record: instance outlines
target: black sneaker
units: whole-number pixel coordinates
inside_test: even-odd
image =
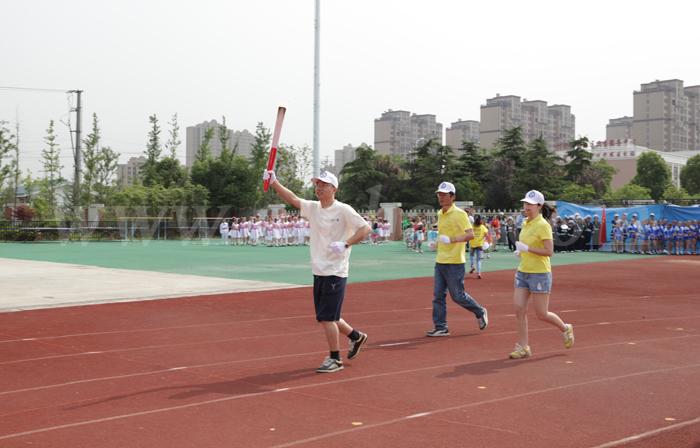
[[[449,330],[447,328],[443,329],[434,329],[426,332],[426,335],[430,337],[441,337],[450,336]]]
[[[344,369],[342,360],[335,360],[330,357],[326,357],[322,365],[316,369],[318,373],[330,373],[339,371]]]
[[[347,358],[350,360],[354,359],[358,355],[360,351],[362,346],[366,343],[367,339],[368,338],[366,334],[360,332],[360,337],[358,340],[349,342],[351,347],[348,353]]]
[[[488,325],[488,316],[486,308],[483,308],[484,313],[482,317],[481,318],[477,318],[479,325],[480,330],[484,330]]]

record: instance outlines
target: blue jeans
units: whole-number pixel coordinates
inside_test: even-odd
[[[475,314],[478,319],[484,316],[484,309],[470,296],[464,290],[465,265],[461,263],[457,264],[444,264],[436,263],[434,273],[433,321],[436,329],[447,329],[446,315],[447,311],[446,297],[448,290],[453,301],[459,305]]]
[[[483,256],[483,246],[479,246],[481,247],[476,247],[470,248],[470,262],[471,266],[476,266],[477,273],[481,273],[481,260]],[[476,265],[474,260],[475,256],[476,254]]]

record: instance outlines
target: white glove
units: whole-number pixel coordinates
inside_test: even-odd
[[[514,252],[514,256],[517,258],[520,258],[520,252],[519,250],[515,250]]]
[[[270,170],[265,170],[264,173],[263,177],[263,181],[270,180],[270,185],[271,185],[275,182],[276,178],[274,171]]]
[[[335,254],[342,254],[346,249],[345,245],[346,243],[342,241],[337,241],[339,242],[334,242],[330,244],[331,248]]]
[[[514,244],[516,245],[516,249],[521,252],[528,252],[529,250],[529,246],[525,245],[525,244],[519,241],[518,241]]]
[[[429,250],[434,252],[437,248],[437,242],[433,241],[432,240],[429,244]]]
[[[439,238],[439,242],[442,244],[451,244],[450,238],[448,236],[444,235],[440,235]]]

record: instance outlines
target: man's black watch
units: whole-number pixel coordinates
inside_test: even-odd
[[[346,242],[344,247],[347,249],[351,246]]]

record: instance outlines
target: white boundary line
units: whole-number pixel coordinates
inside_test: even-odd
[[[607,448],[622,445],[632,441],[636,441],[673,429],[677,429],[694,424],[700,423],[700,417],[693,420],[688,421],[675,424],[665,427],[632,436],[615,441],[609,442],[592,448]]]

